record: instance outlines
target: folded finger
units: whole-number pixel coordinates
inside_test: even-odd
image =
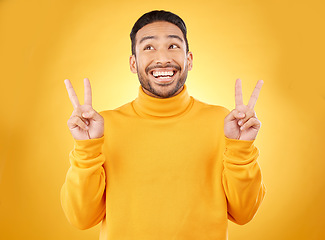
[[[242,119],[238,121],[238,125],[241,126],[247,122],[250,118],[255,117],[256,117],[255,111],[252,109],[250,110],[245,113],[245,117]]]
[[[240,130],[244,130],[248,129],[252,127],[256,129],[259,129],[261,126],[261,122],[256,118],[251,118],[242,126],[241,126]]]
[[[232,110],[225,118],[225,121],[231,121],[237,119],[241,119],[245,117],[245,114],[237,109]]]
[[[68,121],[68,125],[69,129],[72,129],[76,127],[79,127],[85,130],[88,130],[89,128],[85,122],[78,116],[72,116]]]
[[[82,117],[87,119],[91,119],[95,121],[101,120],[102,118],[102,116],[97,112],[93,109],[88,110],[87,112],[83,112],[82,115]]]

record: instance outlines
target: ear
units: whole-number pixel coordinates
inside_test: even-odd
[[[192,52],[188,52],[187,54],[187,58],[188,70],[191,70],[193,66],[193,56]]]
[[[135,55],[131,55],[129,59],[129,63],[131,72],[133,73],[137,73],[137,68]]]

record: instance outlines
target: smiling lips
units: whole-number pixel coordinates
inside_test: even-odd
[[[163,71],[165,72],[161,71],[153,71],[152,73],[155,78],[165,78],[172,77],[174,75],[174,71]]]
[[[158,69],[160,70],[155,70],[151,71],[151,75],[153,76],[155,81],[158,83],[162,83],[166,84],[167,83],[171,83],[174,79],[173,77],[177,71],[173,69]]]

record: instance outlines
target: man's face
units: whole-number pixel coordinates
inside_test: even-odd
[[[171,23],[162,21],[149,24],[140,29],[136,35],[135,50],[136,56],[132,55],[130,58],[130,68],[133,73],[137,73],[144,92],[151,96],[161,98],[168,98],[176,95],[181,91],[186,80],[188,70],[192,70],[192,65],[193,57],[191,52],[186,53],[186,44],[181,30],[175,25]]]

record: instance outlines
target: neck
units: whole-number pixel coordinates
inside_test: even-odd
[[[192,104],[193,100],[189,95],[187,91],[187,87],[185,85],[180,89],[179,93],[175,93],[172,97],[166,98],[160,98],[147,94],[140,85],[138,98],[133,102],[133,106],[135,110],[140,116],[145,117],[155,117],[153,118],[160,117],[171,117],[180,116],[188,110]]]

